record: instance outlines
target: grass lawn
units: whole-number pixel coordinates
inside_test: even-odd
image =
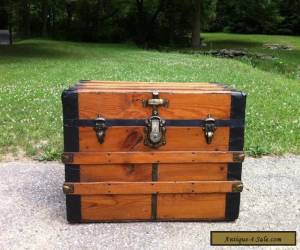
[[[246,140],[246,150],[252,155],[257,155],[269,153],[279,154],[286,153],[300,153],[300,82],[297,78],[300,62],[300,37],[247,35],[204,34],[210,48],[244,48],[265,53],[271,53],[280,58],[278,69],[274,66],[277,62],[263,66],[264,62],[259,63],[259,68],[251,63],[232,59],[223,59],[200,55],[191,55],[173,52],[169,53],[143,50],[132,45],[94,44],[65,42],[42,40],[29,40],[18,42],[12,48],[0,46],[0,154],[23,152],[28,156],[46,160],[58,159],[62,150],[62,123],[60,95],[63,89],[81,79],[124,80],[149,81],[181,81],[185,82],[198,81],[224,82],[248,93]],[[294,45],[294,51],[274,51],[261,48],[263,44],[268,42]],[[290,74],[290,70],[295,71],[294,75]]]
[[[300,80],[300,37],[292,36],[280,36],[258,35],[243,35],[237,34],[215,33],[211,33],[209,34],[205,34],[205,41],[207,44],[207,49],[222,49],[224,48],[245,49],[250,52],[260,53],[274,56],[279,59],[274,61],[266,60],[257,60],[250,62],[252,66],[259,68],[263,70],[281,74],[288,78]],[[265,44],[275,44],[289,45],[293,47],[293,50],[273,50],[267,49],[262,46]]]

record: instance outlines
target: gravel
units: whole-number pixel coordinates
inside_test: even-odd
[[[59,163],[23,162],[0,162],[0,174],[1,178],[0,185],[0,249],[127,249],[208,249],[210,245],[210,230],[286,230],[299,231],[300,219],[300,156],[289,156],[282,157],[265,157],[258,159],[249,158],[245,161],[243,171],[243,180],[245,187],[242,195],[240,217],[236,222],[202,223],[184,223],[180,222],[174,223],[167,222],[161,223],[108,223],[69,225],[65,217],[65,198],[61,191],[64,175],[63,165]]]

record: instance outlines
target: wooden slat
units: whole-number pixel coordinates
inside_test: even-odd
[[[207,220],[221,220],[225,219],[226,194],[159,194],[157,200],[158,198],[157,205],[158,203],[157,212],[157,219],[160,220],[200,220],[198,219]]]
[[[100,88],[96,86],[87,86],[85,87],[81,86],[76,87],[79,89],[90,90],[96,90],[111,91],[109,90],[118,91],[118,90],[125,91],[146,90],[154,91],[153,90],[155,89],[152,87],[144,87],[136,86],[124,87],[120,87],[108,86]],[[211,87],[207,86],[209,87],[194,88],[194,89],[189,88],[185,88],[181,87],[182,88],[163,87],[159,87],[160,91],[162,90],[167,91],[165,90],[176,91],[204,91],[202,92],[209,91],[222,91],[226,90],[223,88]]]
[[[225,87],[225,85],[223,84],[212,83],[206,82],[145,82],[125,81],[104,81],[92,80],[88,80],[90,81],[86,81],[78,83],[77,85],[97,85],[101,86],[104,85],[108,85],[113,86],[111,85],[124,86],[138,85],[143,86],[154,86],[158,87],[163,86],[174,86],[178,87],[185,86],[195,87],[204,86],[215,86],[219,87],[221,86]]]
[[[109,87],[130,87],[134,86],[141,87],[150,87],[155,88],[155,87],[159,88],[164,87],[174,87],[183,88],[181,87],[196,88],[207,87],[226,88],[226,86],[225,85],[209,83],[173,83],[169,82],[155,83],[150,83],[132,82],[128,83],[120,82],[101,82],[97,83],[93,82],[88,82],[86,83],[80,83],[75,85],[75,86],[86,87],[93,86],[100,87],[100,88],[108,86]]]
[[[151,195],[94,195],[90,196],[81,196],[81,216],[83,221],[97,221],[102,220],[106,221],[115,220],[146,220],[151,218]]]
[[[150,90],[144,89],[140,89],[136,88],[129,91],[126,89],[104,89],[100,90],[95,88],[87,89],[82,89],[80,88],[75,90],[71,90],[78,93],[91,93],[96,94],[101,93],[106,94],[111,93],[116,94],[120,93],[125,94],[123,93],[128,94],[129,92],[135,94],[142,94],[146,92],[150,94],[151,94],[154,89]],[[232,92],[232,90],[226,89],[222,90],[218,90],[216,91],[212,89],[213,90],[199,90],[191,89],[187,90],[181,89],[163,89],[163,88],[158,91],[162,94],[221,94],[230,95]]]
[[[80,170],[80,181],[85,182],[121,181],[127,181],[131,182],[142,181],[152,181],[152,164],[111,164],[109,165],[75,165],[74,168],[77,166]],[[227,180],[227,164],[201,163],[196,164],[160,164],[157,168],[157,180],[160,181],[211,181],[222,181]]]
[[[79,113],[79,119],[95,119],[99,114],[106,119],[127,119],[131,117],[135,119],[146,119],[150,116],[152,111],[151,107],[142,107],[142,100],[146,100],[151,98],[151,92],[147,93],[120,93],[91,92],[93,90],[83,90],[84,92],[78,91]],[[180,93],[180,94],[161,93],[160,98],[169,100],[169,108],[160,108],[160,116],[164,119],[206,119],[209,113],[216,119],[230,119],[231,96],[230,92],[226,94],[213,93],[189,94]]]
[[[102,144],[99,143],[93,128],[85,127],[79,127],[79,139],[80,151],[84,152],[91,151],[96,151],[100,152],[109,151],[153,151],[153,149],[144,145],[144,127],[111,127],[106,130],[105,142]],[[230,128],[226,127],[221,127],[216,130],[213,140],[211,144],[207,144],[202,128],[188,127],[167,127],[166,137],[167,143],[159,148],[160,151],[185,150],[225,151],[228,150],[229,144],[229,136]]]
[[[239,162],[243,161],[244,156],[243,152],[235,152],[213,151],[157,151],[153,152],[72,152],[64,153],[63,158],[64,163],[69,164],[121,164],[136,163],[134,164],[143,163],[209,163],[222,163]]]
[[[228,164],[224,163],[200,163],[196,164],[159,164],[158,171],[158,181],[176,181],[180,180],[181,181],[223,181],[227,180],[227,176]]]
[[[75,87],[81,89],[93,89],[91,88],[100,89],[134,89],[132,88],[150,90],[156,89],[160,90],[163,89],[178,90],[176,89],[185,90],[215,90],[213,91],[223,90],[227,89],[227,87],[223,85],[204,83],[195,84],[187,83],[159,83],[161,84],[155,83],[150,84],[148,83],[146,84],[137,82],[135,83],[125,83],[113,82],[109,83],[105,82],[101,83],[87,82],[89,83],[81,83],[76,85]]]
[[[171,182],[87,182],[73,183],[65,182],[64,187],[68,187],[72,186],[73,190],[70,194],[73,195],[88,195],[111,194],[157,194],[164,193],[168,194],[173,193],[224,193],[233,192],[233,185],[237,185],[242,183],[239,181],[175,181]]]
[[[114,164],[109,165],[80,165],[80,182],[89,182],[112,181],[130,181],[128,182],[137,181],[151,181],[152,177],[152,164],[138,164],[140,165],[132,164],[120,164],[118,165]]]

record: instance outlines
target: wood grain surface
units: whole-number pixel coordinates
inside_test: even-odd
[[[105,140],[103,144],[99,143],[94,129],[90,127],[79,127],[79,147],[82,152],[96,151],[100,152],[129,151],[157,151],[157,150],[144,145],[144,139],[145,135],[144,131],[144,127],[109,127],[106,131]],[[217,128],[213,140],[211,144],[207,144],[204,133],[203,128],[189,127],[167,127],[166,134],[166,139],[167,143],[159,148],[160,151],[193,150],[218,151],[224,151],[228,150],[229,144],[229,136],[230,128],[224,127]]]
[[[218,181],[227,180],[228,164],[224,163],[209,163],[187,164],[182,164],[174,163],[172,164],[159,164],[158,169],[157,177],[159,181],[179,181],[177,180],[184,181]]]
[[[188,219],[217,219],[221,220],[225,218],[226,194],[159,194],[157,202],[157,218],[160,219],[174,220],[183,219],[181,220]]]
[[[80,181],[85,182],[90,182],[111,181],[127,181],[131,182],[138,181],[151,181],[152,175],[152,164],[114,164],[110,165],[80,165]]]
[[[151,181],[152,175],[152,164],[112,164],[110,165],[77,165],[80,170],[80,180],[83,182],[91,182],[114,181],[127,181],[131,182],[136,181]],[[180,164],[176,163],[174,164],[159,164],[157,167],[157,181],[177,181],[179,180],[184,181],[218,181],[227,180],[228,164],[224,163],[209,163],[187,164]]]
[[[106,119],[146,119],[151,115],[152,111],[151,107],[143,107],[142,101],[152,98],[151,93],[112,93],[96,92],[79,92],[78,96],[79,110],[79,119],[94,119],[99,115],[103,116]],[[231,95],[229,94],[209,93],[195,94],[179,94],[161,93],[160,98],[169,100],[169,104],[168,108],[160,107],[160,116],[164,119],[206,119],[209,113],[216,119],[230,119]]]
[[[244,156],[243,152],[217,151],[154,151],[152,152],[78,152],[64,153],[65,157],[72,156],[72,164],[126,164],[132,163],[134,164],[143,163],[199,163],[220,163],[241,162],[244,160]],[[65,161],[65,163],[71,163],[66,161]]]
[[[81,196],[81,216],[83,221],[88,221],[111,220],[137,220],[135,219],[143,220],[151,218],[151,195],[94,195],[90,196]]]
[[[225,193],[234,192],[233,186],[242,183],[239,181],[161,181],[139,182],[130,182],[127,181],[125,182],[67,182],[63,185],[68,186],[73,186],[73,192],[70,193],[70,195],[80,195],[119,194],[158,194],[162,193],[165,194],[188,193]]]

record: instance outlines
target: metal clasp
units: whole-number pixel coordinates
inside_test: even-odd
[[[148,146],[153,148],[157,148],[161,146],[166,144],[166,140],[165,135],[166,134],[165,121],[163,120],[158,116],[153,116],[146,120],[146,126],[144,130],[145,132],[145,137],[144,144]]]
[[[216,131],[215,119],[209,114],[207,119],[205,121],[204,127],[203,129],[204,131],[207,144],[211,144],[212,142],[212,138],[213,140],[215,129]]]
[[[107,129],[107,126],[105,124],[105,118],[104,118],[99,115],[98,115],[96,119],[95,120],[95,127],[94,129],[96,133],[97,138],[100,144],[103,144],[104,142],[105,137],[105,133]]]
[[[163,99],[159,98],[159,91],[156,90],[152,92],[152,99],[144,100],[142,100],[142,103],[144,107],[151,106],[152,106],[153,109],[157,110],[158,105],[159,106],[168,107],[169,103],[170,102],[166,99]]]
[[[159,92],[156,90],[152,92],[152,99],[144,100],[142,102],[144,107],[151,106],[152,108],[152,116],[144,122],[147,124],[144,130],[145,134],[144,144],[148,146],[153,148],[157,148],[161,146],[166,144],[166,128],[165,126],[166,122],[159,116],[159,112],[158,108],[159,106],[168,107],[169,102],[168,100],[159,98]]]

